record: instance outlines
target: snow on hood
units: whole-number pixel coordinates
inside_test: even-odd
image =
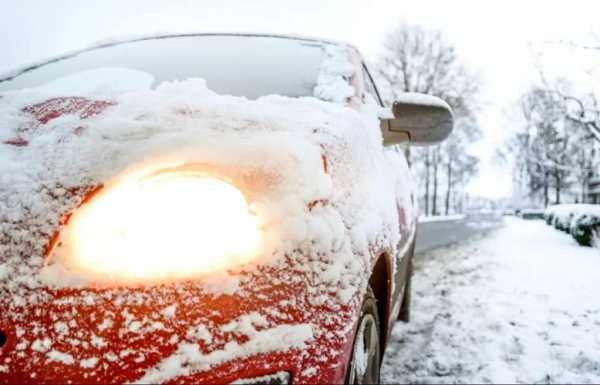
[[[371,105],[352,108],[344,104],[353,91],[338,80],[349,76],[349,68],[329,49],[316,91],[322,99],[267,96],[255,100],[214,94],[201,78],[163,83],[150,90],[148,76],[120,71],[131,81],[118,87],[96,82],[103,72],[81,74],[45,87],[0,94],[0,288],[0,302],[9,314],[26,311],[26,307],[73,300],[79,295],[86,304],[103,303],[100,299],[120,303],[134,303],[145,296],[131,295],[108,277],[88,276],[46,256],[47,247],[68,214],[76,210],[89,193],[102,186],[109,186],[130,173],[183,166],[202,167],[225,176],[242,191],[261,220],[261,229],[265,238],[261,257],[240,269],[259,274],[260,268],[271,264],[275,270],[286,270],[291,260],[300,276],[310,276],[318,286],[309,298],[314,307],[335,297],[335,305],[360,302],[367,283],[372,248],[384,248],[394,253],[401,237],[396,197],[410,201],[409,171],[403,157],[392,151],[383,151],[378,115],[381,111]],[[181,341],[176,352],[145,373],[144,379],[160,381],[176,376],[184,369],[193,373],[238,356],[302,347],[324,333],[310,324],[263,323],[261,314],[249,321],[243,316],[232,326],[249,337],[249,342],[206,352]],[[247,278],[253,274],[222,273],[192,278],[192,282],[206,293],[249,295]],[[77,357],[52,349],[49,334],[28,337],[35,352],[48,352],[47,359],[89,368],[97,364],[80,351]],[[123,311],[129,334],[150,333],[151,327],[139,327],[146,317],[134,318],[125,307]],[[89,289],[58,300],[47,289],[78,288],[104,286],[104,293]],[[202,323],[190,341],[210,340],[214,337]],[[165,302],[164,319],[172,319],[177,307]],[[85,87],[65,88],[67,84],[78,84],[82,76],[89,83]],[[173,289],[185,292],[186,282],[172,282]],[[61,330],[63,320],[53,326]],[[343,336],[350,330],[337,330]]]
[[[302,249],[336,256],[330,270],[322,273],[334,280],[349,273],[350,277],[362,274],[367,267],[370,245],[396,245],[399,241],[398,220],[394,192],[397,187],[397,172],[385,164],[379,125],[375,112],[366,107],[362,111],[312,98],[292,98],[269,96],[253,101],[244,98],[218,95],[208,89],[202,79],[190,79],[185,81],[165,83],[156,88],[111,94],[108,101],[100,91],[67,97],[44,89],[28,90],[4,94],[0,101],[0,281],[15,294],[24,287],[88,284],[89,280],[72,280],[73,272],[55,267],[51,274],[41,274],[53,266],[43,268],[45,249],[64,216],[75,209],[89,190],[108,183],[133,170],[157,167],[161,168],[197,164],[249,174],[267,175],[266,184],[251,199],[265,226],[263,230],[268,240],[260,263],[278,263],[273,253]],[[341,299],[348,302],[359,288],[347,285],[348,290],[340,290]],[[207,285],[212,290],[232,289],[231,280],[224,280],[222,285]],[[52,115],[56,109],[63,111],[61,116]]]

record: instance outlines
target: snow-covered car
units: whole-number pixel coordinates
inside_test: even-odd
[[[398,318],[408,320],[411,264],[418,215],[413,182],[400,144],[437,144],[452,131],[452,114],[447,104],[431,96],[406,94],[389,109],[384,107],[375,85],[357,50],[347,44],[295,37],[263,35],[197,34],[150,37],[104,44],[18,70],[0,80],[0,383],[269,383],[373,383],[379,380],[379,365],[392,325]]]

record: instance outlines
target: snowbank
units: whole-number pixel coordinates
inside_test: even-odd
[[[418,222],[421,223],[439,222],[450,221],[459,221],[464,220],[466,216],[462,214],[455,214],[457,215],[437,216],[421,216],[418,218]]]

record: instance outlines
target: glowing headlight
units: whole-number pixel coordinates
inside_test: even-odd
[[[250,213],[244,197],[241,192],[231,185],[218,179],[191,172],[168,172],[141,178],[130,178],[102,192],[75,212],[60,241],[66,246],[69,263],[87,272],[104,274],[113,279],[136,281],[186,277],[203,273],[235,267],[255,258],[260,239],[255,217]]]

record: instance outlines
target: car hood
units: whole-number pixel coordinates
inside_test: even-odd
[[[166,83],[153,90],[112,93],[101,90],[73,96],[32,89],[0,95],[0,305],[3,309],[1,323],[20,338],[18,343],[33,356],[32,361],[76,366],[78,370],[96,370],[98,359],[107,362],[141,359],[127,354],[138,341],[157,366],[162,358],[178,352],[178,343],[192,332],[195,346],[208,351],[215,332],[222,337],[215,349],[231,349],[232,333],[215,324],[233,322],[244,331],[236,336],[238,345],[266,330],[297,349],[316,337],[308,314],[302,315],[301,307],[286,315],[260,301],[277,298],[278,306],[295,308],[291,298],[303,291],[303,301],[332,310],[360,302],[370,267],[373,244],[394,251],[400,236],[396,197],[409,188],[383,154],[378,120],[372,109],[351,108],[310,98],[295,99],[269,95],[253,102],[239,97],[215,95],[200,79]],[[202,276],[183,282],[159,283],[130,288],[88,277],[82,278],[47,259],[47,250],[70,214],[91,197],[93,192],[133,170],[191,166],[225,176],[244,191],[263,219],[269,241],[262,257],[238,270]],[[99,357],[85,355],[86,351],[103,348],[99,333],[104,331],[121,342]],[[164,349],[139,336],[153,335]],[[151,375],[151,368],[141,365],[137,373]],[[274,294],[270,288],[284,285],[287,289]],[[167,378],[149,376],[147,380],[162,381]],[[342,313],[340,319],[348,319],[350,313]],[[407,168],[394,157],[399,168]],[[242,306],[243,298],[254,298]]]

